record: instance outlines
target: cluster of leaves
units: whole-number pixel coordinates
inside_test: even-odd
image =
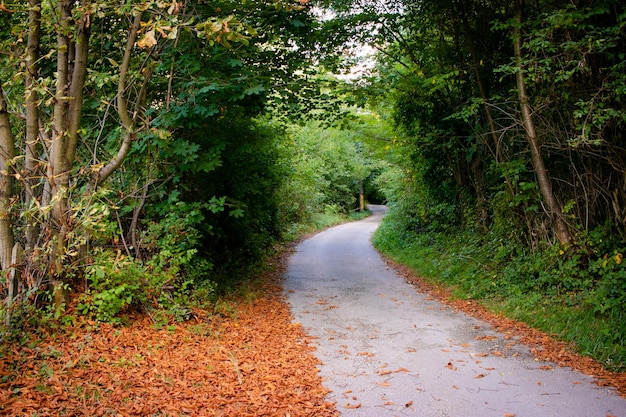
[[[178,415],[182,411],[191,415],[214,415],[220,413],[228,415],[311,415],[327,417],[336,416],[335,407],[325,399],[327,392],[323,387],[317,367],[318,363],[302,327],[292,322],[288,306],[278,295],[281,290],[268,285],[271,275],[255,297],[247,300],[230,300],[237,316],[212,316],[213,320],[196,320],[155,328],[148,316],[133,315],[133,321],[126,326],[109,325],[81,318],[64,326],[65,332],[46,333],[44,340],[24,338],[18,343],[0,345],[0,412],[4,415],[103,415],[118,414],[138,416],[153,415]],[[35,325],[33,331],[46,331]],[[59,402],[59,394],[65,397]]]

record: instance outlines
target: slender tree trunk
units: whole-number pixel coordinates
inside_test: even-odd
[[[572,239],[566,224],[563,218],[561,207],[553,192],[551,180],[544,161],[535,126],[531,108],[525,86],[525,81],[522,60],[522,51],[521,28],[523,17],[524,0],[515,0],[514,54],[517,67],[517,73],[516,78],[518,95],[526,137],[530,147],[532,163],[536,174],[541,194],[547,206],[551,216],[555,233],[561,244],[568,245],[572,243]]]
[[[504,160],[498,138],[495,124],[491,110],[488,104],[488,94],[481,75],[480,70],[481,63],[477,55],[476,49],[474,45],[474,41],[469,23],[465,14],[462,14],[462,19],[464,31],[465,41],[472,58],[472,66],[479,92],[483,101],[483,109],[490,130],[490,134],[494,143],[496,162],[500,162]]]
[[[484,172],[484,166],[482,158],[477,152],[473,159],[472,163],[470,164],[470,168],[473,172],[475,192],[476,192],[476,207],[478,224],[482,233],[488,233],[490,222],[488,199],[486,189],[487,190]]]
[[[54,121],[53,126],[52,140],[49,158],[48,179],[51,185],[52,199],[52,212],[51,225],[55,239],[52,257],[52,274],[58,280],[63,268],[63,259],[66,245],[67,221],[68,208],[67,195],[69,180],[69,174],[67,170],[66,153],[68,137],[67,126],[67,117],[70,97],[68,89],[69,79],[69,37],[72,2],[68,0],[61,0],[58,5],[59,27],[57,35],[57,67],[55,99],[53,114]],[[58,286],[58,282],[53,282],[54,287]]]
[[[488,93],[480,70],[481,64],[475,46],[475,40],[469,23],[467,19],[468,11],[462,10],[460,13],[464,34],[466,44],[472,58],[472,65],[476,81],[483,104],[483,110],[489,129],[489,133],[495,148],[493,152],[497,164],[505,161],[492,112],[488,102]],[[477,208],[480,222],[485,221],[481,225],[482,231],[487,231],[489,219],[486,191],[485,192],[484,172],[480,172],[474,171],[476,175],[477,201]],[[513,186],[508,176],[504,174],[505,183],[511,196],[515,194]],[[483,168],[482,160],[477,167]]]
[[[359,184],[359,211],[364,213],[365,209],[365,200],[364,185],[364,181],[360,179]]]
[[[12,253],[14,245],[14,239],[10,207],[13,194],[13,180],[11,164],[15,157],[15,152],[14,137],[11,130],[11,126],[9,118],[7,105],[2,88],[2,82],[0,79],[0,266],[3,276],[8,280],[8,291],[6,299],[7,312],[6,319],[7,324],[10,320],[10,314],[8,308],[12,303],[15,296],[17,288],[14,276],[10,276],[9,272],[12,265]]]
[[[71,17],[75,3],[71,0],[61,0],[58,7],[59,25],[57,36],[57,73],[54,112],[54,126],[49,161],[48,174],[52,195],[52,207],[51,225],[55,240],[53,244],[51,271],[55,312],[59,313],[66,298],[63,282],[64,259],[67,251],[67,236],[73,227],[70,223],[70,206],[68,196],[70,185],[70,171],[73,163],[78,140],[78,131],[80,126],[83,104],[83,90],[86,77],[89,42],[90,15],[86,12],[89,1],[82,1],[83,13],[77,22]],[[73,32],[72,39],[67,35]]]
[[[24,203],[26,208],[30,208],[37,198],[33,178],[38,175],[39,131],[39,114],[38,107],[40,98],[36,86],[36,81],[39,75],[39,65],[41,30],[41,0],[30,0],[28,41],[27,47],[25,85],[26,89],[25,105],[26,111],[26,124],[24,150],[25,159],[24,164],[23,180],[25,187]],[[25,240],[27,253],[32,251],[35,246],[39,228],[36,224],[28,223],[26,227]]]
[[[70,95],[70,101],[68,109],[68,139],[66,151],[66,171],[69,171],[74,161],[79,137],[79,131],[82,117],[84,89],[88,65],[91,15],[87,14],[83,14],[77,23],[76,34],[73,51],[74,51],[73,59],[72,72],[69,91]],[[87,8],[89,1],[82,1],[84,8]]]

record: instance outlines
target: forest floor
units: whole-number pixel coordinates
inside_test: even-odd
[[[281,289],[280,282],[289,252],[273,262],[274,268],[262,277],[260,287],[251,296],[228,301],[231,313],[222,316],[198,310],[191,321],[158,329],[145,315],[132,316],[129,325],[117,326],[78,319],[75,324],[44,336],[25,338],[20,344],[0,344],[0,415],[14,416],[338,416],[334,405],[325,399],[327,392],[318,373],[314,350],[299,323],[294,323]],[[573,353],[569,346],[523,324],[495,315],[473,302],[453,300],[445,290],[418,281],[405,267],[394,265],[407,279],[432,296],[455,308],[492,323],[498,331],[509,332],[531,346],[537,358],[573,368],[598,378],[599,383],[617,387],[622,394],[626,395],[626,375],[608,372],[592,360]]]
[[[294,324],[279,283],[286,254],[262,277],[260,286],[241,299],[227,300],[228,312],[224,316],[198,310],[191,321],[158,329],[148,316],[142,315],[130,317],[129,325],[117,326],[80,319],[72,326],[42,338],[33,336],[20,344],[0,345],[0,415],[15,416],[319,416],[333,416],[337,414],[333,405],[325,400],[326,393],[316,367],[318,362],[300,325]]]

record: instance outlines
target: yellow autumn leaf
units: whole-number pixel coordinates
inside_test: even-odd
[[[145,49],[153,47],[157,42],[155,36],[155,31],[153,30],[149,30],[151,31],[146,32],[142,38],[137,42],[137,46],[140,48]]]
[[[622,261],[623,259],[623,255],[621,253],[617,253],[614,257],[615,262],[619,265]]]

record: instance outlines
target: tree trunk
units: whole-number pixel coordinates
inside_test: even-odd
[[[480,230],[483,234],[489,232],[490,217],[486,183],[485,179],[483,161],[481,157],[478,153],[474,156],[470,168],[473,172],[474,184],[476,195],[476,203],[477,219]]]
[[[36,81],[39,76],[39,53],[41,34],[41,0],[29,0],[29,28],[27,48],[25,83],[26,92],[25,103],[25,110],[26,125],[24,149],[24,165],[23,180],[25,187],[24,205],[28,209],[35,203],[36,198],[33,178],[40,176],[38,164],[39,152],[39,113],[38,108],[39,96],[36,86]],[[38,225],[29,222],[26,226],[25,239],[27,253],[32,251],[35,247],[39,229]]]
[[[67,170],[66,152],[68,136],[67,125],[67,119],[70,96],[68,91],[69,77],[69,39],[67,35],[70,31],[71,10],[72,4],[71,0],[63,0],[58,3],[59,19],[59,28],[57,34],[57,66],[55,100],[53,115],[54,120],[48,170],[48,180],[51,186],[52,199],[51,200],[52,207],[51,227],[56,240],[53,245],[51,271],[54,277],[61,274],[66,243],[68,205],[67,196],[69,181],[69,174]]]
[[[497,164],[505,161],[492,112],[488,102],[488,93],[480,70],[481,64],[475,46],[475,40],[472,34],[471,27],[468,21],[468,11],[462,10],[460,13],[464,33],[465,41],[472,59],[472,67],[482,101],[484,114],[488,125],[490,134],[495,148],[493,152]],[[484,171],[477,179],[477,209],[479,214],[479,218],[485,214],[484,210],[487,206],[487,198],[483,191],[483,196],[480,195],[479,187],[484,186]],[[515,194],[513,186],[508,176],[504,173],[504,179],[511,197]],[[486,230],[487,222],[482,230]],[[488,216],[484,219],[488,221]],[[480,165],[482,168],[482,161]]]
[[[14,237],[12,228],[11,213],[11,200],[13,196],[13,169],[10,165],[13,161],[15,157],[15,152],[14,137],[11,130],[11,126],[9,118],[7,105],[2,88],[2,83],[0,80],[0,266],[3,276],[8,280],[8,293],[6,299],[7,312],[6,321],[9,323],[10,319],[8,307],[12,304],[16,289],[16,284],[14,276],[9,276],[9,272],[12,265],[12,254],[14,243]]]
[[[514,54],[517,67],[517,73],[516,78],[518,95],[526,137],[530,147],[532,163],[536,174],[541,194],[547,206],[552,220],[555,233],[561,244],[568,245],[572,243],[572,239],[566,224],[563,218],[561,207],[553,192],[550,176],[546,168],[534,123],[532,112],[526,91],[522,60],[522,51],[521,28],[523,17],[524,0],[515,0]]]
[[[492,138],[495,148],[494,154],[497,162],[502,162],[504,159],[501,149],[496,129],[496,127],[491,110],[488,103],[488,97],[487,90],[484,84],[480,71],[481,62],[478,58],[470,26],[466,16],[464,12],[461,16],[464,30],[465,41],[470,53],[472,60],[472,67],[481,98],[483,102],[483,109],[490,130],[490,134]]]
[[[364,181],[360,179],[359,186],[359,211],[364,213],[365,209],[365,200],[364,185]]]
[[[72,19],[72,9],[75,3],[71,0],[59,1],[59,28],[57,32],[57,73],[54,112],[54,123],[48,171],[48,179],[51,185],[52,199],[52,207],[51,225],[54,238],[52,253],[51,267],[55,313],[59,314],[64,298],[60,292],[64,290],[63,283],[64,260],[67,249],[67,235],[73,229],[70,220],[71,213],[68,195],[70,184],[70,174],[78,141],[78,131],[80,126],[83,104],[83,91],[87,69],[87,60],[89,48],[89,36],[90,14],[83,14],[77,22]],[[89,2],[85,0],[81,6],[87,6]],[[69,33],[74,33],[70,40]]]

